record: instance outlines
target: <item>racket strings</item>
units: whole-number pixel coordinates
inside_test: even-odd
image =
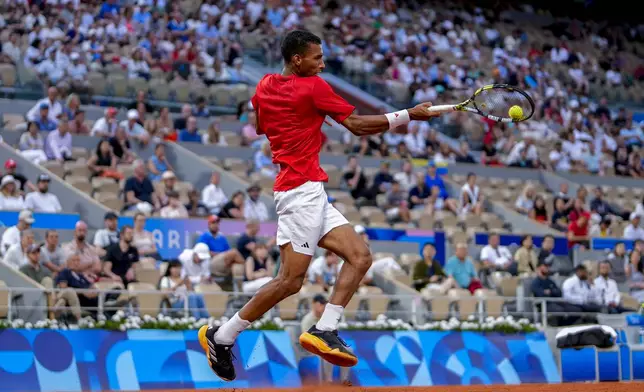
[[[530,117],[533,113],[534,109],[533,105],[525,95],[515,90],[504,89],[500,88],[494,88],[485,90],[474,96],[474,103],[479,110],[485,115],[489,115],[502,118],[509,118],[508,112],[511,107],[516,106],[521,107],[523,114],[522,119]]]

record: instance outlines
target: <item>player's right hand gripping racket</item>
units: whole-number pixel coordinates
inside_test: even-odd
[[[429,112],[445,113],[455,111],[465,111],[475,113],[497,122],[519,122],[527,120],[534,114],[535,106],[534,102],[528,94],[520,89],[506,84],[491,84],[480,88],[468,99],[460,104],[452,105],[441,105],[433,106],[428,108]]]

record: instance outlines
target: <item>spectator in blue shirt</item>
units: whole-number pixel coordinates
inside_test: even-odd
[[[203,233],[198,239],[196,243],[205,243],[208,247],[212,256],[210,268],[211,273],[216,277],[225,278],[232,278],[232,268],[233,264],[244,264],[244,260],[240,252],[236,249],[231,249],[230,245],[225,237],[219,233],[219,228],[220,220],[218,216],[213,215],[208,218],[208,232]]]
[[[49,119],[49,104],[43,102],[40,106],[40,115],[34,122],[37,124],[40,131],[52,131],[57,128],[57,124]]]
[[[440,190],[440,196],[444,199],[449,197],[446,187],[441,176],[437,172],[435,163],[433,161],[429,161],[427,168],[427,173],[425,177],[425,184],[428,189],[432,189],[433,186],[437,186]]]
[[[202,117],[206,118],[210,116],[210,113],[207,104],[206,98],[202,96],[199,96],[196,101],[196,103],[192,110],[192,115],[196,117]]]
[[[217,23],[216,17],[210,16],[207,22],[203,23],[198,27],[196,32],[198,37],[209,41],[214,40],[220,37],[219,31],[216,25]],[[210,45],[205,45],[208,46]]]
[[[104,2],[101,7],[98,14],[98,18],[102,19],[105,18],[110,18],[119,14],[120,10],[120,6],[117,0],[109,0]]]
[[[468,257],[468,249],[465,243],[456,244],[455,255],[449,258],[444,269],[447,276],[453,278],[459,288],[464,289],[468,289],[472,294],[476,294],[478,290],[483,288],[477,277],[476,269],[470,257]]]
[[[184,20],[182,14],[178,12],[175,12],[172,20],[168,21],[167,29],[171,32],[173,36],[181,39],[186,42],[188,39],[187,30],[188,32],[188,26]]]
[[[181,130],[179,136],[179,140],[177,141],[184,142],[195,142],[202,143],[202,136],[198,133],[197,122],[196,118],[194,116],[190,116],[186,123],[186,129]]]

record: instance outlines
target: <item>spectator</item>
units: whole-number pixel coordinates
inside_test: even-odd
[[[19,191],[19,185],[12,175],[5,175],[0,182],[0,210],[20,210],[25,208],[25,202],[23,197]]]
[[[347,167],[343,175],[343,178],[349,188],[352,198],[357,199],[368,194],[367,183],[367,179],[358,163],[357,157],[353,155],[349,155],[347,162]]]
[[[590,227],[589,234],[590,237],[599,237],[603,238],[612,237],[612,231],[610,227],[612,223],[610,217],[606,216],[606,217],[602,219],[599,223],[595,223]]]
[[[325,297],[321,294],[317,294],[312,298],[311,308],[309,312],[303,317],[300,323],[302,331],[307,331],[318,322],[321,317],[327,303],[328,302]]]
[[[45,152],[49,160],[55,160],[61,163],[65,161],[69,161],[73,160],[72,155],[72,136],[69,132],[69,126],[67,118],[64,116],[59,120],[58,128],[52,131],[47,135],[45,143]]]
[[[307,278],[309,283],[323,286],[325,291],[334,285],[338,273],[340,269],[340,259],[336,254],[328,250],[325,250],[324,255],[313,260],[310,265],[307,272]]]
[[[549,264],[540,261],[537,267],[537,271],[536,278],[532,280],[531,289],[533,296],[539,298],[551,298],[558,299],[562,297],[562,293],[558,286],[550,277]],[[572,320],[576,319],[566,315],[566,313],[573,312],[577,312],[578,308],[563,301],[548,301],[546,303],[548,315],[549,313],[553,320],[552,325],[560,326],[572,324]],[[541,307],[537,302],[537,307]]]
[[[147,178],[145,164],[141,161],[134,162],[134,175],[126,180],[123,192],[125,196],[125,208],[127,209],[138,208],[154,208],[159,209],[161,205],[159,198],[155,192],[153,183]],[[148,207],[144,207],[146,203]],[[143,204],[143,206],[138,205]]]
[[[203,296],[194,292],[194,288],[190,279],[183,271],[182,262],[175,260],[169,262],[165,275],[161,278],[159,286],[160,290],[167,293],[167,297],[170,303],[171,308],[178,310],[182,310],[186,305],[186,298],[188,307],[192,316],[198,319],[207,319],[209,315]]]
[[[517,270],[519,274],[529,274],[535,272],[538,262],[538,257],[534,249],[533,239],[531,235],[524,235],[521,239],[521,245],[514,255],[514,259],[517,263]]]
[[[211,254],[207,245],[199,242],[191,249],[185,249],[179,256],[179,261],[183,264],[182,276],[187,278],[195,289],[200,283],[210,283],[211,279],[210,266]]]
[[[268,141],[264,141],[266,142],[262,143],[260,149],[254,153],[254,170],[263,176],[271,178],[275,178],[279,169],[277,165],[273,163],[271,150]]]
[[[8,249],[13,245],[20,243],[21,233],[26,230],[30,229],[35,220],[34,220],[32,211],[28,210],[21,210],[18,216],[18,221],[15,225],[10,227],[6,229],[2,235],[1,245],[0,247],[0,251],[4,256]]]
[[[576,198],[573,203],[573,207],[569,214],[568,218],[572,222],[576,221],[580,215],[584,214],[588,215],[589,220],[590,218],[590,213],[585,210],[584,204],[584,200],[579,198]]]
[[[200,196],[199,192],[195,189],[191,189],[188,193],[188,202],[185,207],[190,217],[205,217],[211,214],[209,210],[200,200]]]
[[[174,119],[174,129],[178,131],[179,131],[183,130],[187,128],[187,123],[188,119],[192,116],[192,109],[190,105],[186,104],[182,106],[181,113],[180,117]]]
[[[42,103],[40,106],[39,116],[34,119],[34,123],[38,126],[39,131],[54,131],[57,127],[57,122],[50,120],[49,115],[49,105],[46,103]]]
[[[448,259],[445,268],[445,273],[449,278],[453,279],[460,288],[469,290],[474,295],[478,295],[483,287],[480,282],[476,277],[476,270],[472,261],[468,255],[467,245],[463,243],[456,244],[455,254]]]
[[[180,200],[180,196],[178,192],[174,191],[170,191],[166,193],[169,203],[160,210],[160,216],[163,218],[188,218],[189,215],[187,210]]]
[[[386,194],[386,201],[385,210],[387,218],[394,221],[401,221],[408,224],[411,220],[411,217],[407,202],[406,192],[402,190],[399,183],[395,180],[392,181],[391,187]]]
[[[70,254],[67,259],[65,264],[66,266],[56,277],[56,286],[61,289],[68,289],[66,288],[86,290],[96,289],[96,287],[84,272],[85,268],[81,261],[81,257],[77,254]],[[76,292],[81,307],[85,309],[97,309],[98,305],[98,292]]]
[[[159,114],[154,127],[157,132],[157,136],[161,137],[166,141],[177,141],[178,137],[178,133],[174,126],[174,123],[170,115],[169,109],[167,107],[163,107],[159,110]]]
[[[603,192],[601,187],[596,187],[594,191],[595,197],[590,204],[591,217],[597,216],[602,219],[608,215],[623,216],[623,214],[619,211],[614,208],[608,203],[603,199]]]
[[[17,181],[19,186],[19,190],[21,193],[25,192],[26,188],[29,190],[34,191],[36,190],[36,187],[22,174],[18,172],[17,167],[17,162],[12,159],[7,159],[4,164],[5,170],[5,174],[1,177],[3,178],[6,176],[11,176]]]
[[[103,274],[115,281],[122,282],[127,288],[128,284],[136,280],[134,265],[139,261],[139,254],[136,248],[132,245],[133,239],[133,231],[132,227],[128,225],[124,225],[121,229],[119,235],[119,242],[108,246],[105,257],[105,261],[103,264]]]
[[[116,118],[118,111],[116,108],[110,107],[105,109],[104,116],[95,121],[91,131],[91,136],[104,137],[111,137],[115,136],[118,125],[118,122]]]
[[[386,161],[382,161],[380,164],[379,171],[375,175],[373,181],[371,192],[371,198],[375,198],[376,195],[385,193],[389,191],[393,182],[393,177],[390,172],[390,163]]]
[[[218,216],[222,218],[239,219],[244,219],[245,215],[244,211],[245,207],[245,195],[243,191],[238,191],[233,194],[231,198],[222,208]]]
[[[49,269],[54,274],[61,272],[65,267],[65,255],[59,243],[59,233],[55,230],[47,230],[45,233],[45,242],[41,247],[41,257],[43,265]]]
[[[548,215],[546,207],[546,203],[544,197],[540,195],[537,195],[534,200],[533,208],[529,211],[528,216],[533,220],[537,222],[547,224],[548,222]]]
[[[165,145],[161,143],[155,145],[154,154],[148,161],[147,167],[150,173],[149,177],[151,181],[160,181],[161,177],[164,172],[169,171],[174,172],[174,169],[167,159],[165,151]]]
[[[217,120],[213,120],[210,124],[206,133],[202,137],[202,143],[207,144],[225,147],[229,145],[228,144],[225,138],[222,134],[219,129],[219,124]]]
[[[532,210],[534,206],[535,194],[534,188],[531,184],[527,184],[520,195],[517,199],[515,205],[515,210],[520,213],[526,215]]]
[[[211,174],[210,184],[205,187],[202,191],[201,198],[202,202],[209,210],[211,214],[219,214],[222,208],[227,202],[228,200],[221,187],[219,186],[220,182],[220,174],[216,171]]]
[[[445,185],[441,176],[437,174],[436,166],[433,161],[429,161],[427,168],[427,173],[425,177],[425,184],[427,188],[431,190],[433,186],[437,186],[440,190],[440,197],[447,201],[449,196],[447,189]]]
[[[130,144],[125,131],[122,127],[117,127],[116,131],[115,136],[110,138],[109,141],[112,148],[112,152],[119,160],[119,164],[129,164],[135,162],[136,155],[132,152]]]
[[[260,148],[265,141],[265,137],[261,135],[257,134],[256,123],[256,115],[254,111],[250,111],[248,115],[247,123],[242,127],[241,132],[241,146],[249,146],[255,149]]]
[[[149,81],[151,76],[150,75],[150,69],[149,65],[142,55],[142,48],[135,48],[132,53],[131,57],[127,62],[128,75],[129,79],[135,79],[140,78]]]
[[[27,131],[21,135],[19,143],[19,148],[21,152],[21,155],[32,162],[37,165],[47,161],[47,157],[44,151],[44,137],[40,134],[38,124],[34,122],[30,121],[27,126]]]
[[[624,229],[623,238],[627,240],[644,240],[644,229],[640,226],[641,216],[635,212],[630,214],[630,222]]]
[[[579,218],[571,223],[568,228],[567,236],[568,240],[568,248],[571,249],[576,245],[578,245],[583,249],[589,248],[590,242],[590,238],[588,235],[589,229],[588,224],[589,216],[588,212],[580,215],[579,214]]]
[[[631,296],[641,303],[644,303],[644,264],[642,261],[642,255],[639,250],[635,249],[629,254],[629,262],[625,267],[625,274],[628,279],[627,281]]]
[[[41,120],[41,115],[45,104],[47,108],[46,119],[50,122],[56,123],[57,119],[63,112],[63,106],[58,100],[58,89],[52,86],[47,89],[47,97],[37,101],[33,107],[28,112],[26,116],[28,120],[38,122]]]
[[[543,263],[548,265],[548,267],[552,267],[554,263],[555,259],[555,255],[553,253],[554,248],[555,244],[555,238],[551,235],[544,236],[542,241],[541,248],[538,255],[538,263]]]
[[[460,207],[459,210],[461,215],[465,216],[469,213],[473,213],[476,215],[481,215],[483,208],[483,196],[478,185],[476,185],[476,175],[470,172],[467,176],[467,181],[461,189],[459,200]]]
[[[469,145],[466,141],[462,141],[459,145],[459,149],[457,153],[456,160],[456,162],[461,163],[475,164],[477,163],[472,155],[470,151]]]
[[[592,287],[588,277],[588,272],[586,268],[583,264],[579,264],[575,269],[575,274],[564,281],[563,286],[562,284],[563,297],[566,301],[580,308],[584,312],[598,312],[601,310],[600,306],[595,303],[596,298]]]
[[[566,203],[564,199],[560,198],[555,199],[555,210],[551,218],[551,227],[556,230],[561,231],[566,231],[570,223],[568,216],[568,212],[566,209]]]
[[[480,257],[482,269],[478,272],[481,276],[485,276],[488,284],[495,287],[499,284],[503,274],[499,274],[495,272],[503,273],[504,272],[516,276],[518,272],[518,265],[513,259],[511,252],[507,247],[500,245],[500,238],[499,234],[491,233],[488,238],[488,245],[482,248]],[[494,272],[494,277],[490,280],[489,276]]]
[[[210,269],[213,275],[219,277],[230,277],[232,266],[234,264],[244,264],[244,260],[236,249],[231,249],[226,238],[219,233],[219,218],[212,214],[208,220],[208,232],[203,233],[196,242],[207,244],[212,257],[210,264]]]
[[[616,281],[608,277],[610,276],[611,270],[611,264],[607,261],[601,261],[599,264],[599,276],[596,277],[593,282],[594,286],[594,290],[598,293],[599,298],[601,298],[601,305],[605,306],[609,313],[617,313],[632,312],[636,310],[624,308],[621,304],[621,296]]]
[[[257,237],[260,227],[260,223],[255,220],[250,220],[246,222],[246,226],[245,231],[238,239],[236,247],[239,252],[244,260],[249,258],[258,241]]]
[[[113,212],[109,212],[104,215],[104,228],[97,230],[94,237],[93,245],[98,248],[106,249],[110,246],[119,242],[119,233],[117,229],[118,223],[118,216]]]
[[[454,280],[446,276],[439,262],[434,259],[436,252],[434,245],[427,243],[423,246],[422,253],[423,259],[418,261],[414,266],[412,277],[414,287],[418,292],[425,288],[445,294],[450,289],[454,287]]]
[[[56,195],[49,192],[49,187],[50,177],[46,174],[39,175],[37,185],[39,191],[28,193],[25,199],[25,207],[35,212],[54,213],[59,213],[62,209],[59,200]]]
[[[206,118],[210,117],[210,113],[208,108],[207,105],[207,101],[205,97],[201,96],[198,96],[195,105],[192,110],[192,115],[195,117],[199,117]]]
[[[62,248],[67,257],[72,254],[78,254],[80,257],[81,267],[91,280],[94,281],[98,278],[98,274],[103,270],[99,259],[106,254],[105,250],[90,245],[86,240],[88,227],[86,223],[82,221],[78,221],[75,226],[74,237],[71,241],[62,245]]]
[[[71,61],[71,63],[66,71],[67,75],[69,76],[71,87],[74,91],[86,91],[89,87],[87,78],[88,72],[87,66],[83,61],[78,53],[72,52],[69,57]]]
[[[269,213],[265,203],[260,199],[260,194],[261,190],[260,186],[256,184],[251,184],[247,189],[248,198],[244,201],[244,216],[243,214],[245,220],[257,220],[261,222],[269,221]]]
[[[411,189],[417,185],[417,176],[413,171],[413,166],[412,162],[408,160],[404,160],[402,163],[401,171],[394,174],[394,180],[398,182],[402,190],[406,193],[410,192]]]
[[[98,144],[95,152],[89,160],[87,164],[93,176],[111,178],[118,180],[123,179],[123,174],[117,170],[118,159],[112,152],[112,148],[108,140],[101,139]]]
[[[162,206],[166,206],[169,201],[168,195],[170,192],[177,191],[177,178],[174,172],[170,171],[167,171],[163,173],[161,177],[163,193],[159,195],[160,202]]]
[[[155,239],[152,232],[145,230],[146,219],[144,214],[139,212],[134,215],[133,239],[132,243],[137,249],[141,258],[150,257],[157,257],[158,253]]]
[[[143,145],[147,144],[150,138],[149,134],[142,125],[138,122],[140,118],[139,113],[137,110],[132,109],[127,112],[127,120],[122,121],[118,126],[125,130],[127,137],[133,139]]]
[[[562,211],[564,211],[566,215],[573,209],[574,199],[568,196],[569,189],[567,181],[560,184],[559,191],[554,195],[553,202],[553,206],[556,210],[557,200],[561,199],[563,202],[563,207]]]
[[[412,209],[425,209],[425,214],[431,215],[433,212],[435,206],[429,203],[429,198],[432,191],[425,185],[424,178],[424,174],[420,172],[415,174],[416,179],[415,180],[416,185],[410,189],[408,201],[409,205]],[[443,201],[437,194],[437,200]],[[442,205],[440,205],[438,209],[443,209]],[[441,191],[436,187],[438,194]]]
[[[46,287],[51,285],[51,273],[46,269],[41,266],[40,259],[40,247],[33,243],[32,243],[20,251],[24,251],[23,262],[18,270],[34,281]]]
[[[27,250],[30,246],[34,244],[34,233],[30,230],[23,230],[20,234],[20,239],[19,243],[10,246],[3,258],[3,262],[16,270],[20,269],[23,265],[27,263],[26,254]]]
[[[178,141],[183,142],[193,142],[202,143],[202,137],[198,131],[198,127],[196,117],[190,116],[187,120],[185,129],[180,130],[179,134]]]
[[[266,245],[260,242],[255,244],[250,256],[246,258],[244,280],[242,287],[243,292],[249,294],[255,293],[264,285],[272,280],[274,275],[274,263],[269,254],[269,251]]]

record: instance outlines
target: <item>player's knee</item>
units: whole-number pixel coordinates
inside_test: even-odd
[[[351,263],[355,268],[364,273],[371,267],[372,263],[372,256],[368,248],[365,246],[363,247],[357,247],[353,253],[352,251]]]
[[[291,278],[287,277],[285,278],[281,278],[278,285],[278,290],[283,294],[284,298],[293,295],[297,293],[301,290],[303,283],[303,279],[300,277]]]

